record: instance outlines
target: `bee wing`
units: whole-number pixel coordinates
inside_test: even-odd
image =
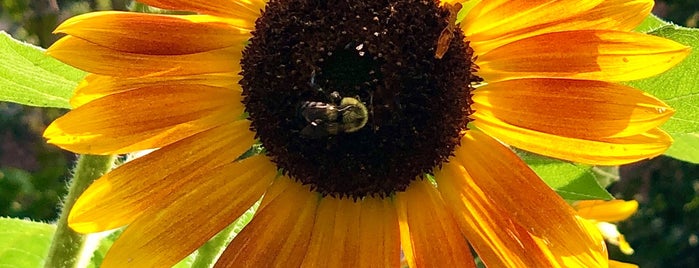
[[[325,137],[331,135],[330,131],[321,125],[320,126],[308,125],[302,129],[300,133],[303,137],[311,139],[317,139]]]

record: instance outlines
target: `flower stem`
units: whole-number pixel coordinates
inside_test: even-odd
[[[77,163],[67,196],[65,197],[60,217],[57,224],[53,239],[50,246],[48,255],[45,263],[45,267],[58,268],[71,268],[76,267],[81,257],[85,239],[84,235],[75,232],[68,227],[68,215],[77,199],[93,181],[111,169],[114,162],[114,156],[79,155]]]
[[[208,242],[198,249],[196,257],[192,264],[191,268],[207,268],[212,267],[213,262],[214,262],[230,240],[232,233],[236,228],[236,224],[232,224],[221,231],[215,236],[208,241]]]
[[[230,225],[221,231],[215,236],[208,241],[208,242],[198,249],[196,257],[190,268],[210,268],[214,262],[226,247],[233,237],[239,233],[252,219],[259,205],[259,201],[249,209],[235,221]]]

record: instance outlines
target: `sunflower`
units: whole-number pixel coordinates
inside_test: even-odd
[[[567,160],[591,164],[616,165],[660,155],[671,144],[671,138],[658,127],[674,113],[665,103],[643,92],[615,82],[654,76],[674,66],[688,54],[688,47],[661,38],[630,32],[650,11],[653,1],[449,1],[409,0],[395,1],[231,0],[141,0],[145,4],[164,9],[190,11],[193,15],[162,15],[121,12],[97,12],[73,17],[55,31],[68,34],[47,50],[50,55],[89,73],[70,100],[74,109],[51,124],[44,133],[50,143],[82,154],[120,154],[150,149],[155,151],[122,165],[97,180],[84,192],[70,212],[69,226],[80,233],[93,233],[127,226],[104,259],[103,266],[170,266],[191,253],[261,199],[256,215],[221,254],[216,266],[283,267],[398,266],[403,254],[411,267],[461,267],[474,265],[471,247],[485,264],[492,267],[607,266],[606,250],[599,235],[587,233],[584,221],[515,154],[509,146]],[[258,141],[265,153],[241,157]],[[461,5],[469,5],[464,20],[456,20]]]

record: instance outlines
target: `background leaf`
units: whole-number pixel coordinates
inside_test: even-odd
[[[688,46],[692,47],[692,52],[684,61],[672,69],[658,76],[642,80],[629,82],[630,85],[648,92],[661,99],[676,110],[675,115],[661,127],[672,135],[676,142],[665,154],[679,159],[699,164],[699,153],[691,148],[699,148],[699,68],[695,68],[699,65],[699,29],[687,28],[666,24],[648,33],[650,34],[670,39]],[[659,26],[659,24],[652,22],[653,18],[645,27]]]
[[[0,101],[9,101],[32,106],[47,107],[70,108],[68,101],[74,89],[85,74],[84,72],[64,64],[46,55],[41,48],[15,40],[2,30],[0,34],[0,79]]]
[[[596,167],[573,163],[542,156],[527,152],[517,150],[517,154],[551,187],[563,198],[569,200],[581,200],[600,199],[609,200],[613,198],[600,183],[601,180],[605,185],[612,181],[618,180],[618,171],[612,168],[603,169]]]
[[[49,246],[55,229],[54,225],[47,224],[16,219],[0,218],[0,267],[43,267],[45,258],[48,252]]]
[[[687,162],[699,163],[699,133],[690,133],[686,134],[681,134],[673,135],[674,141],[673,145],[664,154]]]
[[[650,15],[646,17],[642,23],[634,29],[634,31],[643,33],[647,33],[651,31],[659,28],[664,26],[671,25],[656,16],[652,14],[650,14]]]

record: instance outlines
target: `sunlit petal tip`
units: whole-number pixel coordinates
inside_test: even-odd
[[[66,46],[64,45],[68,37],[66,36],[59,39],[46,49],[45,53],[53,57],[56,57],[57,52],[59,52],[67,49],[71,49],[72,46]]]
[[[276,170],[265,156],[257,155],[241,161],[231,162],[213,169],[202,177],[195,180],[200,183],[191,185],[186,194],[174,193],[174,198],[169,202],[153,205],[127,227],[118,240],[113,244],[102,263],[103,267],[122,267],[126,259],[134,267],[170,267],[197,249],[218,232],[229,225],[260,198],[276,176]],[[202,218],[202,213],[207,216]]]
[[[475,6],[467,15],[461,26],[465,34],[469,40],[476,41],[487,41],[510,35],[517,34],[528,28],[543,24],[554,24],[554,22],[573,17],[581,13],[588,11],[598,5],[603,0],[590,0],[586,1],[570,0],[563,0],[561,1],[483,1]],[[554,17],[550,14],[556,14]]]
[[[105,230],[104,225],[92,220],[90,217],[85,217],[79,213],[79,210],[71,210],[71,211],[68,217],[68,225],[73,231],[84,234],[100,232]]]
[[[631,263],[627,263],[613,260],[609,260],[609,268],[637,268],[640,266]]]
[[[245,42],[250,37],[249,30],[240,28],[251,28],[250,22],[245,21],[236,25],[229,25],[223,20],[217,17],[205,15],[162,15],[126,12],[97,12],[81,16],[76,19],[72,19],[61,25],[57,30],[61,32],[116,51],[139,54],[158,55],[180,55],[197,53],[235,46],[242,50]],[[178,30],[165,33],[162,29],[176,29]]]
[[[647,17],[651,10],[654,2],[650,0],[637,0],[633,1],[623,0],[610,0],[602,2],[590,9],[596,2],[588,1],[584,4],[591,4],[578,9],[573,9],[570,4],[563,1],[548,1],[561,4],[570,16],[562,15],[548,8],[544,8],[545,12],[557,13],[556,17],[543,14],[544,17],[524,16],[520,17],[521,22],[505,22],[503,27],[495,27],[499,30],[509,27],[513,29],[493,35],[494,31],[488,31],[471,36],[467,34],[467,38],[471,41],[470,45],[478,55],[485,53],[499,46],[532,36],[550,32],[593,29],[601,29],[625,31],[631,31]],[[496,23],[511,20],[513,16],[507,16],[503,19],[493,19]],[[493,17],[499,15],[495,12],[491,12]],[[468,24],[462,24],[462,27],[468,27]],[[574,5],[579,6],[579,2]]]
[[[597,238],[590,237],[578,221],[572,208],[562,200],[530,169],[511,151],[498,142],[475,130],[466,135],[452,160],[435,173],[435,178],[445,202],[452,212],[460,227],[486,265],[498,267],[548,267],[556,263],[567,266],[562,263],[586,264],[580,267],[595,267],[604,260],[601,236]],[[531,207],[536,207],[545,213],[531,213]],[[565,261],[558,258],[561,256],[568,256]]]
[[[474,126],[503,142],[517,148],[543,155],[575,162],[596,165],[620,165],[654,157],[664,153],[672,144],[673,139],[670,135],[659,128],[655,128],[639,134],[630,136],[609,138],[598,138],[590,139],[571,137],[542,132],[520,127],[504,122],[500,119],[476,112],[474,116]]]
[[[63,22],[54,29],[53,33],[64,33],[69,30],[74,29],[84,21],[96,18],[105,16],[110,17],[112,15],[124,14],[128,14],[128,12],[114,11],[94,11],[96,12],[91,12],[74,16],[69,18]],[[78,30],[80,29],[75,29]]]
[[[47,143],[55,145],[64,149],[67,149],[69,145],[79,143],[83,140],[77,137],[67,134],[63,126],[64,120],[60,120],[60,118],[50,124],[45,130],[42,136],[47,139]]]
[[[576,202],[573,206],[581,217],[598,221],[611,222],[618,222],[626,219],[635,213],[638,208],[638,202],[635,200],[624,201],[626,200],[613,200],[609,201],[597,200],[585,200]]]
[[[477,62],[480,68],[479,75],[490,82],[519,78],[536,77],[569,78],[610,81],[614,82],[636,80],[654,76],[668,70],[676,65],[689,55],[691,49],[687,46],[668,39],[639,33],[608,30],[576,30],[548,33],[530,37],[512,42],[494,49],[479,56]]]
[[[254,144],[254,135],[248,131],[249,125],[247,121],[242,120],[237,122],[211,129],[153,151],[144,156],[132,160],[114,169],[91,184],[75,203],[70,213],[69,221],[76,231],[85,232],[101,232],[129,224],[151,207],[171,203],[182,195],[177,193],[191,193],[210,179],[225,176],[220,182],[239,183],[246,186],[239,188],[251,190],[259,182],[272,179],[276,173],[276,168],[266,157],[258,156],[235,162],[235,165],[230,164]],[[227,202],[228,208],[239,202],[244,195],[241,193]],[[262,193],[252,195],[252,200],[257,200]],[[242,205],[245,211],[249,205]],[[152,172],[143,173],[144,169]],[[133,177],[139,178],[136,182]],[[220,184],[217,189],[224,186]]]
[[[493,117],[518,127],[566,137],[585,139],[611,138],[638,135],[663,124],[674,114],[674,110],[662,101],[651,95],[635,88],[608,82],[585,80],[540,78],[528,78],[494,82],[476,89],[473,97],[474,103],[472,107],[476,110],[477,117]]]
[[[231,18],[246,18],[253,21],[259,16],[260,10],[264,9],[266,0],[247,0],[243,1],[239,0],[216,1],[200,0],[183,1],[181,0],[141,0],[140,2],[156,7],[166,9],[192,11],[212,15]]]

